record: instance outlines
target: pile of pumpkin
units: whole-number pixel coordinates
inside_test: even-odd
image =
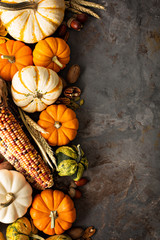
[[[88,167],[88,162],[80,146],[65,146],[76,137],[79,123],[75,112],[64,104],[54,104],[62,93],[63,87],[62,79],[57,74],[60,70],[64,69],[70,60],[70,47],[63,39],[51,36],[61,24],[64,17],[65,5],[64,0],[48,0],[36,1],[2,0],[0,4],[1,24],[0,28],[9,33],[15,40],[1,37],[0,42],[0,77],[6,81],[11,83],[11,95],[14,103],[24,111],[29,113],[40,112],[38,124],[45,132],[41,134],[47,141],[50,146],[58,146],[55,152],[57,163],[57,169],[59,176],[69,176],[75,181],[79,181],[80,186],[84,170]],[[62,240],[60,239],[72,240],[68,235],[62,235],[66,230],[70,229],[76,218],[76,212],[73,201],[70,196],[58,190],[46,189],[37,194],[32,201],[32,188],[23,175],[17,171],[12,170],[0,169],[0,222],[10,224],[7,228],[6,235],[7,240],[28,239],[45,239],[37,235],[37,229],[51,236],[46,240]],[[31,221],[24,217],[25,213],[30,214]],[[31,47],[26,44],[36,43]],[[4,238],[0,232],[0,240]]]

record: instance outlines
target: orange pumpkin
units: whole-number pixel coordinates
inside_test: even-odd
[[[33,223],[37,229],[38,229],[49,235],[60,234],[64,233],[63,232],[71,227],[76,218],[76,212],[73,201],[72,200],[69,196],[58,190],[47,189],[36,195],[33,201],[30,211],[31,218],[33,219]]]
[[[50,145],[54,146],[59,145],[57,146],[66,145],[76,137],[78,128],[79,127],[79,123],[75,113],[72,109],[66,107],[66,105],[60,104],[58,105],[51,105],[41,112],[38,123],[42,128],[46,130],[47,133],[42,133],[42,136],[47,140]]]
[[[32,52],[31,48],[27,46],[23,43],[19,41],[9,40],[8,41],[1,44],[0,45],[0,77],[7,81],[11,81],[12,79],[12,78],[16,72],[29,65],[33,65],[33,59]]]
[[[58,72],[66,66],[66,65],[70,60],[70,49],[68,45],[64,40],[60,38],[48,37],[47,39],[41,40],[37,43],[33,52],[33,61],[35,65],[40,66],[41,66],[52,69],[53,70],[56,72]]]

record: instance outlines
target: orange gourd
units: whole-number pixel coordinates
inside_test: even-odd
[[[72,109],[66,107],[66,105],[60,104],[58,105],[51,105],[41,112],[38,123],[42,128],[46,130],[47,133],[42,133],[42,136],[47,140],[50,145],[54,146],[59,145],[57,146],[66,145],[76,137],[78,128],[79,127],[79,123],[75,113]]]
[[[15,73],[25,67],[31,65],[33,65],[33,59],[32,52],[31,48],[27,46],[23,43],[19,41],[9,40],[8,41],[1,44],[0,45],[0,77],[7,81],[11,81]]]
[[[30,211],[31,218],[33,219],[33,224],[40,230],[49,235],[60,234],[64,233],[63,232],[71,227],[76,218],[76,212],[73,201],[72,200],[69,196],[58,190],[47,189],[36,195],[33,201]]]
[[[34,64],[38,66],[42,66],[53,70],[56,72],[58,72],[66,66],[66,65],[70,60],[70,49],[68,45],[64,40],[60,38],[48,37],[47,39],[41,40],[37,43],[33,52],[33,60]]]

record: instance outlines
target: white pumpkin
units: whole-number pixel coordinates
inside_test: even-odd
[[[10,10],[2,10],[2,4],[0,4],[1,13],[1,19],[3,23],[7,29],[8,33],[14,38],[21,41],[28,43],[33,43],[37,42],[42,39],[53,34],[61,23],[63,21],[65,8],[65,4],[64,0],[32,0],[34,1],[26,0],[2,0],[1,2],[9,3],[12,4]],[[23,2],[22,6],[27,8],[26,3],[29,5],[31,9],[15,10],[19,7],[16,8],[15,3],[20,3]],[[11,8],[13,4],[13,9]]]
[[[11,223],[15,221],[16,219],[21,217],[26,213],[29,206],[31,205],[32,201],[32,189],[28,182],[26,181],[24,176],[20,173],[16,171],[3,169],[4,170],[0,170],[0,222],[5,223]]]
[[[57,73],[50,69],[38,66],[28,66],[17,72],[14,76],[12,80],[11,90],[13,99],[16,105],[20,107],[25,111],[28,112],[32,112],[41,111],[45,109],[48,105],[50,105],[55,102],[60,95],[62,91],[63,86],[62,85],[62,81],[57,74]]]

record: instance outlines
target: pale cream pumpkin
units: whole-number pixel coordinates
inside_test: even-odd
[[[26,213],[28,208],[31,204],[32,202],[32,189],[28,182],[26,181],[24,176],[20,173],[16,171],[12,170],[11,171],[2,169],[4,170],[0,170],[0,222],[7,223],[11,223],[15,221],[16,219],[21,217]]]
[[[14,38],[18,40],[23,41],[27,43],[33,43],[37,42],[42,39],[53,34],[61,23],[63,21],[65,8],[65,4],[64,0],[35,0],[31,1],[27,0],[1,0],[0,5],[1,19],[9,34]],[[5,7],[4,3],[8,3]]]
[[[48,105],[50,105],[55,102],[60,95],[62,91],[63,86],[62,85],[62,81],[57,74],[57,73],[50,69],[38,66],[28,66],[17,72],[14,76],[12,80],[11,90],[13,99],[16,105],[22,108],[24,111],[29,112],[33,112],[40,111],[44,110],[47,106]]]

